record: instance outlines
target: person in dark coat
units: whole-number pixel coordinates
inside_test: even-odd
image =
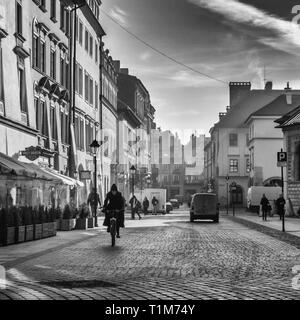
[[[135,219],[135,215],[137,208],[137,203],[138,201],[135,195],[133,195],[131,199],[130,198],[129,203],[131,207],[131,213],[132,219]]]
[[[110,216],[107,212],[107,211],[114,210],[118,210],[119,212],[115,214],[117,221],[116,227],[117,231],[117,238],[120,238],[120,232],[119,234],[120,228],[125,228],[124,221],[124,216],[125,206],[124,199],[122,195],[118,190],[116,185],[114,183],[111,188],[111,191],[106,195],[106,199],[105,199],[103,208],[103,212],[105,212],[105,219],[103,225],[108,227],[107,228],[107,232],[110,232]]]
[[[281,221],[283,216],[285,213],[285,206],[286,202],[282,194],[281,193],[279,197],[276,201],[277,213],[279,214],[280,218]]]
[[[267,221],[267,216],[269,209],[269,205],[270,207],[269,201],[265,195],[264,193],[263,195],[260,203],[262,207],[262,219],[265,221]]]
[[[153,215],[154,213],[156,216],[158,209],[158,204],[159,202],[155,196],[152,198],[153,211]]]
[[[95,226],[98,227],[97,220],[97,211],[98,203],[100,208],[101,206],[100,197],[98,193],[97,193],[95,188],[92,188],[92,190],[88,197],[87,204],[91,206],[92,215],[93,215],[96,221]]]
[[[148,209],[150,204],[148,199],[146,196],[143,201],[143,211],[145,216],[148,212]]]

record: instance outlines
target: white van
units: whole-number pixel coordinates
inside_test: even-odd
[[[281,187],[273,187],[257,186],[253,186],[248,189],[247,200],[247,207],[250,211],[255,212],[259,212],[260,206],[260,202],[263,194],[265,194],[271,205],[272,205],[273,201],[277,199],[282,192],[282,191]]]

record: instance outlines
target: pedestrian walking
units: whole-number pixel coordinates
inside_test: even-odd
[[[265,195],[266,194],[263,194],[260,204],[261,204],[262,212],[262,219],[265,221],[267,221],[267,216],[269,209],[270,204],[269,201]]]
[[[156,215],[158,210],[158,206],[159,202],[155,196],[152,198],[153,211],[154,212],[152,213]]]
[[[145,216],[148,212],[148,209],[150,204],[148,199],[146,196],[143,201],[143,211]]]
[[[95,227],[98,227],[97,220],[97,211],[98,203],[100,208],[101,206],[100,197],[98,193],[97,193],[95,188],[92,188],[92,190],[88,197],[87,204],[91,207],[91,211],[94,218],[95,218],[96,224],[95,222]]]
[[[282,219],[282,218],[285,213],[285,206],[286,202],[282,194],[281,193],[279,197],[276,201],[277,213],[279,214],[280,218],[281,221]]]
[[[136,215],[137,214],[139,218],[140,221],[141,219],[140,211],[142,208],[141,202],[137,200],[135,211]]]
[[[120,228],[124,228],[125,227],[124,223],[125,217],[124,218],[125,205],[124,198],[121,193],[121,192],[118,191],[117,186],[113,184],[110,191],[106,196],[103,207],[103,212],[105,212],[105,218],[103,224],[103,225],[107,227],[107,232],[110,232],[110,217],[107,211],[111,211],[116,210],[118,211],[116,215],[117,222],[116,225],[117,238],[120,238]]]
[[[138,201],[135,195],[134,194],[130,200],[129,199],[129,203],[131,206],[131,215],[133,220],[135,219],[135,215],[137,206],[137,201]]]

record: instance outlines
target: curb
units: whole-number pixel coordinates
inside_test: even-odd
[[[232,221],[239,223],[252,229],[260,232],[287,243],[294,246],[299,249],[300,249],[300,237],[291,234],[287,232],[283,232],[273,228],[261,225],[262,224],[257,223],[237,217],[229,216],[227,218]]]

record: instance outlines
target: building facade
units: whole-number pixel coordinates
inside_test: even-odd
[[[101,81],[102,85],[100,99],[101,107],[100,105],[102,135],[101,139],[104,143],[101,152],[101,161],[102,171],[101,176],[103,188],[103,196],[109,191],[112,184],[117,182],[117,166],[118,160],[117,156],[118,120],[118,114],[117,112],[118,108],[117,104],[118,88],[117,77],[118,79],[118,73],[115,69],[112,57],[109,54],[109,50],[104,48],[103,42],[101,48]]]
[[[273,90],[271,84],[267,83],[264,90],[251,90],[251,83],[247,82],[231,82],[229,86],[230,100],[231,105],[226,108],[226,112],[219,113],[219,121],[210,129],[211,141],[205,145],[206,157],[206,166],[205,170],[207,182],[209,189],[217,194],[220,203],[223,206],[227,205],[227,198],[230,204],[234,200],[236,206],[246,206],[246,200],[251,167],[250,162],[250,154],[248,145],[249,141],[249,131],[245,122],[251,114],[262,108],[284,93],[284,90]],[[230,196],[227,191],[229,186],[233,181],[237,184],[236,192]]]
[[[298,107],[292,111],[286,114],[280,118],[276,120],[278,130],[282,130],[283,134],[283,151],[287,152],[287,163],[286,168],[284,168],[285,177],[284,182],[284,196],[287,201],[287,206],[286,206],[288,215],[300,215],[300,137],[299,133],[300,127],[300,108]]]
[[[8,155],[25,160],[21,152],[30,147],[42,150],[35,162],[43,166],[48,166],[66,174],[67,170],[67,162],[70,142],[69,137],[69,54],[68,50],[69,38],[68,29],[61,28],[62,21],[66,22],[67,16],[65,7],[60,6],[60,2],[56,1],[47,2],[43,1],[4,1],[4,5],[0,4],[5,27],[2,30],[1,50],[2,58],[0,70],[2,74],[1,89],[0,123],[1,137],[5,137],[1,144],[1,151]]]
[[[151,170],[151,130],[154,126],[154,120],[155,108],[151,106],[150,95],[148,91],[140,79],[130,74],[128,69],[120,67],[120,61],[114,61],[115,68],[118,73],[118,160],[117,173],[119,186],[127,198],[132,191],[133,181],[136,188],[143,188],[145,185],[145,179]],[[137,169],[134,178],[130,172],[130,168],[133,166]]]
[[[84,192],[81,193],[81,202],[85,202],[91,189],[94,184],[94,174],[91,175],[91,179],[86,180],[82,178],[82,172],[87,171],[94,172],[93,151],[90,146],[94,139],[100,141],[100,100],[101,80],[100,67],[102,38],[105,34],[100,23],[99,13],[101,1],[87,1],[85,5],[76,11],[76,24],[75,28],[72,32],[75,39],[76,50],[72,46],[72,62],[75,58],[75,70],[74,74],[75,78],[73,91],[75,91],[72,101],[72,119],[74,128],[75,148],[74,146],[75,166],[75,171],[85,185]],[[97,190],[101,192],[102,188],[101,177],[101,158],[99,150],[97,156]]]
[[[298,95],[292,95],[292,90],[287,90],[286,94],[280,96],[259,110],[250,115],[246,121],[249,131],[249,138],[248,145],[250,153],[250,165],[249,186],[281,186],[281,171],[277,164],[277,154],[283,147],[283,133],[275,127],[274,121],[295,108],[295,107],[300,105],[300,100]]]

